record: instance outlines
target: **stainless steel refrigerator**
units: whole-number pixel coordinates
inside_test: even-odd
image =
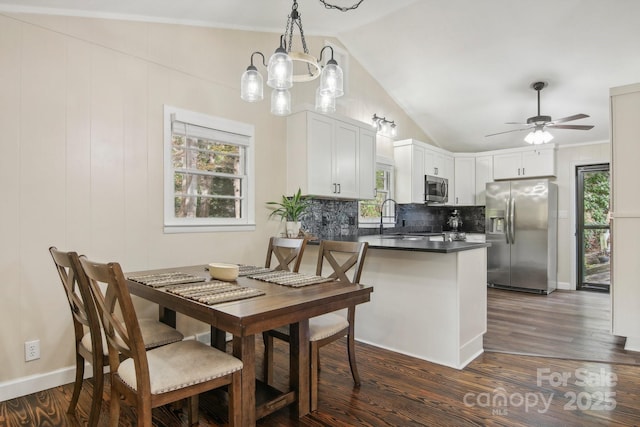
[[[503,181],[486,183],[486,240],[492,244],[487,251],[487,281],[489,286],[547,294],[557,289],[557,185],[546,179]]]

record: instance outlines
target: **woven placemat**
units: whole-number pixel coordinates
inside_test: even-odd
[[[276,284],[291,287],[301,287],[333,281],[332,279],[319,276],[302,274],[288,271],[281,270],[279,271],[273,271],[265,273],[250,275],[247,277],[254,279]]]
[[[270,269],[265,267],[261,267],[248,265],[244,265],[240,264],[239,267],[239,276],[247,276],[256,274],[260,274],[269,272],[273,271]]]
[[[197,283],[176,285],[166,289],[168,292],[203,303],[208,305],[245,299],[266,294],[261,290],[248,287],[243,287],[234,283],[219,281],[210,281],[205,283]]]
[[[202,277],[193,275],[188,273],[178,272],[168,272],[166,273],[140,274],[127,276],[127,279],[149,286],[156,288],[165,286],[188,283],[200,282],[204,282],[206,279]]]

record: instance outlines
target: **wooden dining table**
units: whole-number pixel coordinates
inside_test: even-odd
[[[309,349],[309,318],[370,301],[373,287],[360,284],[349,284],[333,281],[300,287],[290,287],[239,276],[236,284],[262,291],[263,295],[240,300],[210,305],[169,292],[167,287],[153,287],[131,280],[127,280],[130,293],[160,305],[160,320],[175,327],[177,312],[211,325],[211,345],[226,350],[226,332],[233,335],[233,355],[243,361],[242,382],[242,426],[255,426],[256,420],[294,402],[297,416],[302,417],[310,412]],[[290,379],[289,390],[282,392],[259,382],[259,388],[266,388],[266,398],[260,393],[260,402],[256,397],[256,376],[255,335],[286,325],[290,325]],[[211,278],[204,265],[196,265],[125,273],[126,277],[171,272],[179,272],[202,277],[208,282]]]

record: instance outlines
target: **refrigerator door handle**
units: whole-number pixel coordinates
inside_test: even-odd
[[[511,206],[509,214],[510,216],[509,221],[510,231],[510,235],[511,243],[514,244],[515,242],[515,198],[511,198]]]
[[[509,233],[510,227],[509,223],[510,215],[510,198],[506,198],[505,201],[505,217],[504,232],[507,245],[508,244],[510,244]]]

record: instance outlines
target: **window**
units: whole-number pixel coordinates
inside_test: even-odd
[[[165,140],[164,227],[166,233],[176,232],[225,231],[255,229],[254,186],[254,129],[251,125],[166,106],[164,110]]]
[[[380,207],[385,199],[393,199],[394,195],[394,169],[392,160],[379,158],[376,167],[376,198],[372,200],[359,201],[359,227],[365,228],[379,226],[380,222]],[[389,202],[384,205],[383,224],[395,224],[395,203]]]

